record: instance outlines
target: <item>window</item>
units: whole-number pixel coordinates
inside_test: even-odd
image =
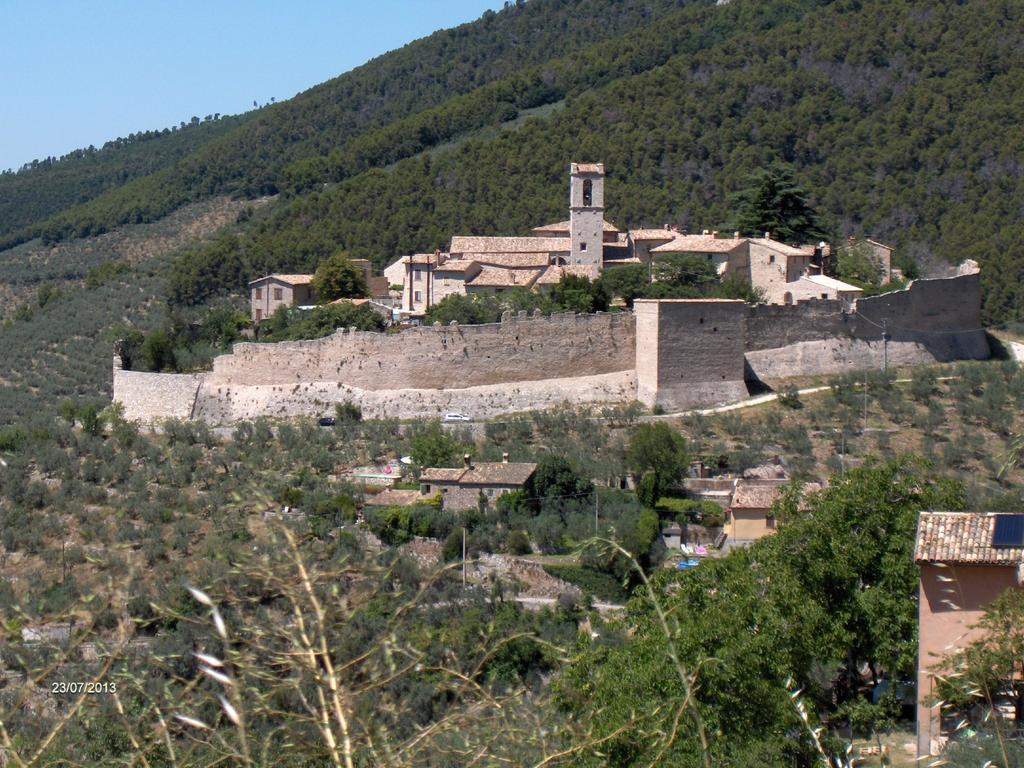
[[[822,293],[821,296],[822,299],[826,299],[827,300],[829,298],[828,293]]]
[[[581,252],[585,252],[587,249],[587,243],[585,242],[580,242],[579,247]]]
[[[707,259],[708,261],[712,261],[714,257],[713,258],[713,254],[707,254]]]
[[[279,301],[283,299],[283,288],[273,288],[273,296],[274,300]]]
[[[254,292],[254,296],[256,300],[261,300],[262,298],[262,289],[260,288],[256,288]]]
[[[421,281],[421,270],[417,269],[413,271],[413,278],[415,282],[417,282]]]
[[[414,294],[414,301],[418,303],[422,301],[422,292],[420,291],[415,291]]]
[[[258,322],[262,320],[262,310],[257,308],[256,313],[256,321]]]
[[[775,262],[775,256],[776,255],[772,254],[770,255],[769,256],[769,264],[774,264]]]
[[[592,201],[593,197],[592,192],[592,181],[588,179],[583,181],[583,205],[587,207],[592,206]]]

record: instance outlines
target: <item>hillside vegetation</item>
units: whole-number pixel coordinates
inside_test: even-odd
[[[45,238],[0,251],[0,294],[20,305],[40,302],[51,318],[75,316],[68,298],[45,287],[79,279],[105,259],[103,241],[83,236],[184,210],[162,228],[183,227],[174,252],[162,247],[159,266],[138,261],[117,275],[131,311],[90,302],[91,338],[108,338],[129,319],[147,329],[163,323],[165,302],[186,309],[244,291],[247,280],[273,270],[309,270],[340,248],[381,266],[400,254],[446,246],[452,233],[516,233],[565,216],[567,164],[574,159],[604,160],[608,169],[608,218],[620,227],[672,223],[692,229],[732,227],[734,193],[746,185],[750,172],[778,161],[790,165],[834,236],[863,232],[894,243],[903,262],[917,261],[927,276],[969,256],[982,262],[984,319],[996,324],[1020,315],[1024,192],[1020,119],[1024,114],[1024,65],[1015,53],[1024,43],[1021,1],[979,4],[774,0],[762,3],[611,2],[607,0],[533,0],[414,43],[287,101],[230,121],[219,120],[81,160],[72,158],[2,179],[0,186],[32,183],[32,191],[11,195],[5,222],[32,218],[63,194],[61,173],[110,157],[83,189],[135,156],[219,130],[183,159],[6,236],[8,245],[38,234]],[[0,357],[11,362],[3,400],[19,400],[18,415],[45,388],[14,385],[31,369],[44,381],[62,380],[70,369],[105,371],[108,355],[97,345],[74,345],[44,362],[32,359],[28,339],[42,332],[22,318],[0,332]],[[257,216],[243,216],[210,242],[189,241],[185,203],[226,191],[243,199],[271,190],[285,190]],[[106,392],[105,377],[74,389],[80,395]],[[30,292],[43,287],[45,303]]]

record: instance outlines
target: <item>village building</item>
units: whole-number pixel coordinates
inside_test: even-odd
[[[946,744],[949,728],[944,727],[941,710],[935,704],[935,676],[942,673],[940,662],[982,635],[977,625],[989,604],[1006,590],[1024,588],[1024,514],[956,512],[926,512],[919,514],[914,556],[920,570],[917,690],[917,751],[919,758],[938,754]]]
[[[767,302],[783,304],[822,298],[841,301],[848,307],[863,291],[822,274],[829,253],[827,244],[794,247],[773,239],[768,231],[756,239],[706,230],[699,235],[682,232],[671,226],[621,231],[604,218],[604,165],[599,163],[572,163],[570,169],[569,220],[535,227],[528,236],[453,236],[448,251],[402,256],[385,269],[387,282],[402,289],[401,313],[411,319],[421,319],[428,310],[449,295],[494,294],[517,288],[543,290],[557,284],[566,273],[594,280],[605,270],[627,265],[651,265],[652,260],[665,255],[686,255],[708,260],[721,278],[736,273],[762,294]]]
[[[463,466],[458,468],[426,468],[420,475],[420,495],[429,497],[440,494],[443,507],[452,510],[475,509],[483,499],[488,506],[498,497],[506,493],[523,490],[534,474],[537,464],[509,462],[507,452],[500,462],[473,462],[468,454],[464,456]]]
[[[258,323],[270,317],[281,307],[310,307],[318,303],[312,284],[313,274],[271,274],[249,282],[251,314],[252,321]],[[369,299],[386,306],[390,296],[388,280],[387,276],[373,276],[371,262],[366,259],[352,259],[351,263],[363,273]]]
[[[736,481],[731,500],[726,510],[726,519],[724,531],[727,541],[734,545],[742,545],[751,543],[775,532],[778,522],[772,511],[773,505],[780,498],[789,481],[785,479],[741,478]],[[812,482],[803,484],[801,491],[801,504],[808,493],[815,492],[821,489],[821,484]]]

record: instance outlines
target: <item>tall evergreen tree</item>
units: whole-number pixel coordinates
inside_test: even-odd
[[[806,190],[796,182],[792,169],[780,163],[774,163],[766,168],[756,170],[748,178],[748,186],[736,194],[733,201],[734,219],[734,228],[747,236],[759,236],[765,232],[771,232],[774,239],[795,244],[808,243],[826,238],[826,233],[817,213],[810,204]]]

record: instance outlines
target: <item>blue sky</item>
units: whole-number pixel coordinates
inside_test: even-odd
[[[277,0],[0,0],[0,169],[20,167],[23,163],[143,130],[162,128],[214,113],[236,114],[276,97],[279,102],[354,67],[375,56],[440,29],[479,18],[486,9],[500,9],[502,0]]]

